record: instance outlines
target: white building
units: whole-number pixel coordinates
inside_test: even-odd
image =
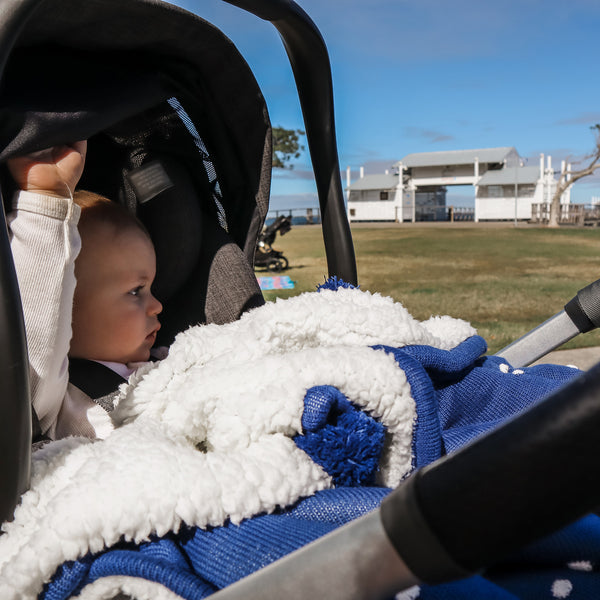
[[[351,183],[349,168],[347,174],[347,195],[349,221],[405,221],[442,220],[446,219],[445,191],[448,186],[467,185],[473,187],[475,221],[488,220],[531,219],[531,204],[550,202],[556,183],[551,158],[541,155],[539,166],[525,166],[514,147],[409,154],[393,166],[393,171],[382,174],[365,176],[361,167],[361,178]],[[560,202],[570,203],[570,192],[567,190]],[[563,162],[561,172],[569,168]]]

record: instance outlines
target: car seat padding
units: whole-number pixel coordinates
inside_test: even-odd
[[[97,132],[157,104],[168,97],[164,77],[148,65],[140,64],[133,75],[125,64],[118,68],[118,59],[109,52],[103,55],[82,50],[76,53],[69,49],[35,47],[15,49],[4,71],[0,93],[2,105],[0,124],[0,139],[4,143],[0,149],[0,162],[14,155],[35,151],[72,140],[87,139]],[[69,65],[62,69],[57,69],[56,64]]]
[[[127,176],[135,191],[138,202],[137,215],[147,228],[156,250],[157,264],[157,274],[152,293],[162,302],[166,303],[188,278],[199,259],[202,235],[202,212],[197,192],[185,168],[172,160],[162,158],[153,160],[131,172]],[[139,176],[144,174],[148,176],[145,184],[140,184]]]
[[[204,322],[221,324],[238,319],[243,312],[261,305],[265,302],[252,267],[241,249],[217,223],[205,215],[202,224],[202,243],[198,261],[189,278],[169,300],[159,318],[162,325],[157,341],[157,345],[170,345],[176,334],[190,326]],[[190,315],[196,314],[196,318],[190,322]]]

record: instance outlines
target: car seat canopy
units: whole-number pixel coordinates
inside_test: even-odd
[[[270,183],[271,157],[270,125],[265,102],[249,67],[230,41],[217,29],[199,17],[173,6],[148,0],[96,0],[82,4],[77,0],[48,0],[40,5],[21,33],[8,60],[0,88],[0,163],[14,155],[80,139],[89,139],[88,156],[80,187],[100,193],[127,206],[146,223],[157,249],[158,270],[156,286],[165,307],[165,320],[174,324],[165,328],[163,342],[168,342],[179,329],[204,320],[222,322],[238,317],[243,308],[263,303],[251,266],[257,237],[266,216]],[[182,304],[191,304],[202,313],[181,317]],[[219,304],[231,300],[235,306],[206,306],[209,297]],[[158,188],[147,187],[153,176]],[[10,183],[4,180],[3,192],[9,191]],[[240,281],[226,280],[231,276],[244,278]]]

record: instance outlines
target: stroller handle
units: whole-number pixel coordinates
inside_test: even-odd
[[[273,24],[280,34],[293,70],[305,124],[307,139],[311,156],[320,205],[324,243],[326,252],[329,275],[336,276],[353,285],[357,285],[357,273],[354,250],[348,219],[346,214],[336,141],[335,128],[332,78],[329,57],[325,43],[317,27],[307,14],[293,0],[223,0],[228,3],[243,9]]]
[[[588,332],[600,326],[600,279],[579,290],[575,296],[565,305],[564,309],[537,327],[498,352],[497,355],[505,359],[514,367],[526,366],[560,346],[579,334]]]

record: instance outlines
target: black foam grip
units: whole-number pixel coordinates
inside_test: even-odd
[[[408,479],[382,502],[380,514],[382,523],[388,537],[403,561],[413,574],[417,575],[420,580],[432,584],[440,583],[464,577],[471,574],[455,562],[430,528],[421,510],[418,496],[417,485],[419,472]]]
[[[598,280],[578,291],[577,296],[586,315],[593,324],[596,327],[600,326],[600,280]]]
[[[589,512],[600,503],[600,471],[597,465],[597,438],[600,427],[600,364],[545,400],[491,433],[452,455],[443,458],[416,473],[411,484],[419,512],[436,541],[431,544],[436,557],[440,555],[439,548],[458,566],[457,572],[476,572],[545,535],[555,531]],[[406,549],[409,539],[396,544],[397,550],[414,574],[423,581],[433,583],[448,576],[448,560],[438,569],[433,561],[427,561],[427,547],[416,552]],[[405,510],[406,502],[399,488],[389,496],[384,524],[391,521],[390,510],[400,514]],[[399,537],[385,527],[393,543]]]
[[[581,333],[584,333],[600,326],[600,281],[599,279],[578,291],[576,296],[567,303],[564,308],[566,312]]]
[[[563,308],[580,333],[585,333],[594,329],[594,325],[587,316],[581,304],[578,296],[574,296]]]

